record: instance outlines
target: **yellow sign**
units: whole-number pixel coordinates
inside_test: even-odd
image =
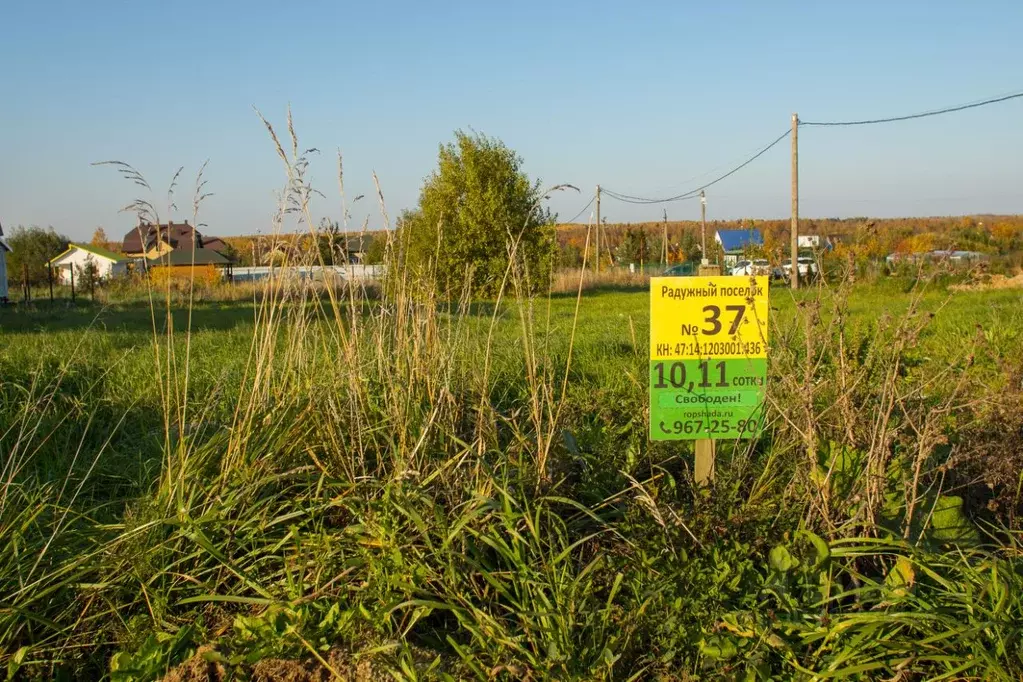
[[[713,277],[664,277],[651,279],[651,324],[650,349],[651,359],[767,358],[768,277],[717,276]]]
[[[754,438],[762,428],[767,379],[768,281],[766,277],[697,277],[652,278],[651,283],[650,436],[652,440],[719,439]]]

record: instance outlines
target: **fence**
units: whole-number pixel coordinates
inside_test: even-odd
[[[302,281],[326,281],[332,279],[336,279],[356,281],[377,279],[383,276],[385,270],[383,265],[350,264],[331,266],[289,266],[285,267],[267,266],[233,267],[232,272],[232,278],[234,282],[249,282],[262,280],[271,276],[283,278],[296,278]]]

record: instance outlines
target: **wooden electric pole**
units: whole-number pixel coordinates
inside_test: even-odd
[[[662,255],[663,259],[662,262],[666,267],[669,265],[668,258],[668,250],[667,217],[666,208],[663,211],[663,228],[662,251]]]
[[[709,263],[707,254],[706,231],[706,198],[705,191],[701,190],[700,196],[701,202],[701,230],[702,234],[701,251],[701,262],[705,265]]]
[[[600,268],[600,248],[601,226],[600,203],[600,197],[601,193],[599,183],[596,187],[596,247],[595,272],[599,274]]]
[[[791,283],[792,289],[798,289],[799,283],[798,260],[798,227],[799,205],[798,168],[798,127],[799,123],[798,114],[793,112],[791,122],[791,225],[790,229],[791,237]]]

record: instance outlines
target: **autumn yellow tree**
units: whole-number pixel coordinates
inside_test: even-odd
[[[994,225],[991,230],[992,237],[1000,249],[1004,252],[1012,250],[1023,233],[1020,227],[1007,222],[999,222]]]
[[[103,248],[108,248],[109,241],[103,227],[100,226],[95,229],[91,239],[91,245]]]
[[[902,240],[896,247],[896,251],[900,253],[913,254],[924,253],[935,249],[935,235],[931,232],[914,235]]]

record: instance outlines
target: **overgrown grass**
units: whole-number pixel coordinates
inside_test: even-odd
[[[863,359],[904,332],[884,332],[884,320],[935,317],[911,344],[897,350],[908,370],[896,374],[912,390],[948,366],[972,374],[992,391],[973,407],[959,406],[947,435],[994,425],[988,410],[1013,409],[1004,399],[1020,349],[1014,292],[949,294],[935,289],[912,304],[911,294],[866,287],[848,292],[772,292],[779,347],[773,356],[774,431],[750,447],[723,445],[721,475],[713,493],[694,492],[688,481],[688,446],[646,442],[644,371],[649,324],[645,292],[601,290],[582,297],[466,306],[386,302],[332,319],[321,301],[280,301],[274,322],[267,307],[205,304],[192,309],[190,421],[182,425],[163,406],[147,311],[131,307],[25,314],[4,319],[3,378],[5,595],[1,614],[9,660],[44,678],[61,669],[102,671],[115,650],[118,676],[153,677],[200,645],[227,670],[271,657],[322,659],[330,667],[349,665],[359,653],[404,677],[439,674],[612,678],[735,673],[926,671],[985,677],[1018,673],[1018,552],[1005,531],[947,554],[918,531],[906,544],[897,527],[877,528],[883,540],[845,540],[849,474],[839,483],[840,508],[819,514],[805,438],[784,426],[799,409],[818,422],[829,453],[848,447],[826,404],[797,397],[804,378],[779,375],[801,361],[800,324],[827,346],[839,303],[848,317],[841,321]],[[1005,491],[969,508],[975,529],[991,522],[1014,523],[1018,498]],[[796,537],[820,538],[807,559],[778,559]],[[836,380],[817,357],[809,385],[834,389]],[[186,338],[159,340],[159,353],[181,357]],[[869,420],[869,395],[849,408]],[[989,614],[979,610],[973,596],[992,599]],[[889,497],[905,483],[892,473]],[[936,643],[928,654],[917,643],[930,637]]]
[[[520,295],[514,257],[500,301],[437,301],[422,284],[395,277],[371,296],[361,288],[317,290],[272,279],[252,303],[199,302],[183,308],[157,290],[153,304],[0,313],[0,641],[7,670],[25,678],[204,679],[293,675],[293,679],[692,679],[701,678],[1020,679],[1023,618],[1023,561],[1019,552],[1021,375],[1020,293],[1011,291],[954,293],[922,280],[773,292],[768,427],[756,441],[720,443],[718,477],[711,489],[696,488],[690,477],[691,445],[647,442],[648,297],[641,289],[601,289],[531,298]],[[278,145],[288,173],[287,205],[307,214],[307,192],[296,141],[289,155]]]

